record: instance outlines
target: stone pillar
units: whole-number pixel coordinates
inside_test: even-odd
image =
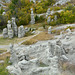
[[[54,14],[54,10],[52,10],[51,13],[52,16]]]
[[[51,17],[49,16],[47,20],[48,25],[51,21]]]
[[[14,64],[18,63],[18,58],[14,49],[14,48],[13,44],[9,44],[11,45],[9,46],[10,48],[10,52],[11,54],[10,61],[13,65]]]
[[[16,18],[12,17],[12,27],[14,35],[17,36],[18,34],[18,28],[16,24],[15,19]]]
[[[51,25],[48,29],[48,34],[51,34],[51,29],[52,29]]]
[[[18,38],[21,38],[25,36],[25,30],[22,24],[18,29]]]
[[[57,19],[57,15],[55,15],[54,18],[55,22]]]
[[[8,20],[7,29],[8,27],[8,36],[9,38],[13,38],[13,31],[11,27],[11,22],[12,21]]]
[[[50,9],[49,7],[46,13],[46,18],[50,15],[51,11],[50,13]]]
[[[35,24],[35,20],[33,10],[33,8],[31,8],[31,22],[29,23],[34,24]]]
[[[3,31],[3,38],[7,38],[8,36],[8,32],[7,28],[4,28]]]

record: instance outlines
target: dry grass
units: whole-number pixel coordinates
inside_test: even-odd
[[[16,44],[26,39],[31,37],[32,36],[34,35],[29,35],[31,36],[21,38],[17,38],[17,37],[11,39],[7,38],[4,39],[3,37],[0,37],[0,45],[9,45],[11,43]]]
[[[60,61],[60,64],[62,71],[61,75],[75,75],[75,64],[69,64],[71,63],[67,61],[63,62],[65,61]]]
[[[35,43],[39,41],[46,40],[48,40],[53,39],[53,35],[52,34],[48,34],[48,32],[41,32],[41,33],[31,39],[26,41],[21,44],[26,45],[30,45]]]
[[[10,52],[8,52],[2,55],[0,55],[0,60],[5,60],[7,58],[5,57],[10,57]]]

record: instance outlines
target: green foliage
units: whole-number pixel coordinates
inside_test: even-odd
[[[19,0],[12,0],[13,5],[14,4],[17,4]]]
[[[20,14],[18,16],[19,22],[18,20],[18,25],[27,25],[29,23],[30,19],[30,14],[22,12],[21,10],[18,14]]]
[[[62,9],[58,6],[56,7],[54,7],[54,11]]]
[[[1,8],[0,13],[1,15],[4,11],[3,8]]]
[[[62,12],[60,13],[60,17],[57,22],[59,24],[63,24],[74,23],[75,21],[75,13],[74,13],[71,11],[66,10],[68,11]]]
[[[48,24],[51,26],[55,26],[57,24],[55,23],[57,22],[53,21]]]
[[[0,29],[4,29],[2,28],[6,27],[6,25],[7,21],[6,16],[4,16],[0,14]]]
[[[35,19],[35,20],[37,23],[45,21],[45,18],[42,16],[38,17],[36,14]]]
[[[8,60],[9,62],[9,58],[7,57],[2,65],[1,63],[0,66],[0,75],[9,75],[8,71],[6,69],[7,65],[9,65]]]

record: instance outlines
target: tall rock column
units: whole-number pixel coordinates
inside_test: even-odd
[[[50,9],[49,7],[46,13],[46,18],[50,15],[51,11],[50,13]]]
[[[3,31],[3,38],[7,38],[8,36],[8,32],[7,28],[4,28]]]
[[[18,28],[16,24],[15,19],[16,18],[12,17],[12,26],[14,35],[17,36],[18,34]]]
[[[33,8],[31,8],[31,22],[29,23],[34,24],[35,24],[35,20],[33,10]]]
[[[11,22],[12,21],[8,20],[7,29],[8,27],[8,36],[9,38],[13,38],[13,31],[11,27]]]

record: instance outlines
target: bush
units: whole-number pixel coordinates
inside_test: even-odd
[[[67,11],[69,10],[62,12],[61,12],[57,21],[57,24],[63,24],[74,23],[75,21],[75,13],[74,13],[71,11]]]
[[[0,13],[1,15],[4,11],[3,8],[1,8]]]
[[[6,27],[7,21],[6,16],[4,16],[0,14],[0,29],[2,29]]]
[[[45,21],[45,18],[42,16],[38,17],[36,14],[35,19],[35,20],[37,23]]]
[[[55,23],[57,22],[53,21],[48,24],[51,26],[55,26],[57,24]]]
[[[58,10],[62,9],[61,8],[57,6],[57,7],[54,8],[54,11]]]
[[[25,13],[21,11],[21,12],[18,13],[18,20],[17,24],[20,25],[25,25],[29,24],[30,20],[30,14],[26,13]]]

